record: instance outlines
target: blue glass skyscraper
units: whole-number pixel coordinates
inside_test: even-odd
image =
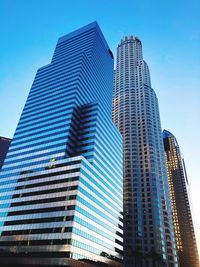
[[[0,260],[6,264],[22,266],[30,265],[34,266],[95,266],[121,266],[123,234],[122,211],[122,141],[121,136],[111,120],[112,106],[112,88],[113,56],[98,25],[94,22],[59,39],[51,63],[38,70],[19,122],[11,145],[2,169],[0,180]]]

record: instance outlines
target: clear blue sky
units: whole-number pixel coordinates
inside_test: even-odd
[[[144,0],[78,0],[0,0],[0,83],[0,135],[12,137],[24,104],[34,78],[37,68],[49,63],[58,38],[92,21],[97,20],[114,54],[117,46],[122,36],[131,34],[136,35],[142,40],[144,58],[150,67],[152,84],[158,96],[160,108],[162,127],[170,131],[176,136],[185,159],[192,195],[196,229],[200,236],[200,177],[199,172],[200,158],[199,154],[200,148],[200,27],[200,0],[170,0],[166,1]]]

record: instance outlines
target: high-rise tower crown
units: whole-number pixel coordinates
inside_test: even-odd
[[[142,45],[141,39],[140,41],[139,37],[132,35],[128,35],[130,36],[125,36],[121,39],[121,43],[127,41],[131,41],[129,40],[140,42]]]

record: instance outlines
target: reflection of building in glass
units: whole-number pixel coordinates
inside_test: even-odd
[[[0,262],[10,263],[13,267],[16,262],[21,266],[28,264],[34,266],[93,266],[92,264],[104,266],[121,266],[123,234],[122,223],[122,137],[111,120],[112,106],[112,91],[113,57],[98,25],[94,22],[59,39],[51,63],[39,69],[37,73],[4,164],[0,180],[0,214],[2,222],[0,241]]]
[[[124,152],[124,242],[125,266],[137,266],[141,267],[162,266],[177,266],[177,260],[171,211],[171,207],[165,162],[161,128],[158,103],[156,95],[154,91],[151,87],[150,74],[147,63],[143,59],[141,41],[136,37],[131,36],[123,38],[117,49],[117,60],[114,83],[113,106],[113,120],[123,136]]]
[[[180,150],[177,142],[175,136],[165,129],[163,132],[163,138],[166,158],[166,162],[169,182],[172,205],[173,218],[175,231],[176,242],[179,260],[180,267],[198,267],[199,265],[198,253],[197,248],[194,229],[193,225],[192,218],[189,201],[188,192],[188,182],[184,162],[181,156]]]
[[[11,142],[11,139],[3,137],[0,136],[0,170],[3,165],[4,160],[6,156],[9,146]]]

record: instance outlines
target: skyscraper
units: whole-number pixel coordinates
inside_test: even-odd
[[[5,137],[1,137],[0,135],[0,171],[1,169],[1,168],[5,159],[9,146],[11,142],[11,139]]]
[[[163,146],[158,103],[156,95],[151,85],[149,68],[142,55],[142,44],[138,37],[129,36],[122,39],[117,49],[117,61],[114,81],[113,104],[113,120],[123,136],[124,166],[124,239],[125,267],[137,266],[141,267],[162,266],[177,266],[177,261],[173,227],[171,213],[171,204],[169,198],[169,189],[168,185]]]
[[[112,121],[112,92],[113,56],[98,25],[94,22],[59,39],[51,63],[38,70],[15,133],[13,141],[6,158],[2,171],[0,181],[0,217],[1,224],[0,231],[0,263],[22,266],[30,265],[35,266],[121,266],[123,245],[122,198],[122,137]]]
[[[190,207],[188,192],[189,187],[184,161],[181,156],[181,153],[176,139],[174,135],[165,129],[163,132],[163,139],[165,152],[168,177],[170,187],[170,191],[172,206],[174,228],[175,230],[176,243],[179,261],[180,267],[199,267],[198,253],[195,235]]]

